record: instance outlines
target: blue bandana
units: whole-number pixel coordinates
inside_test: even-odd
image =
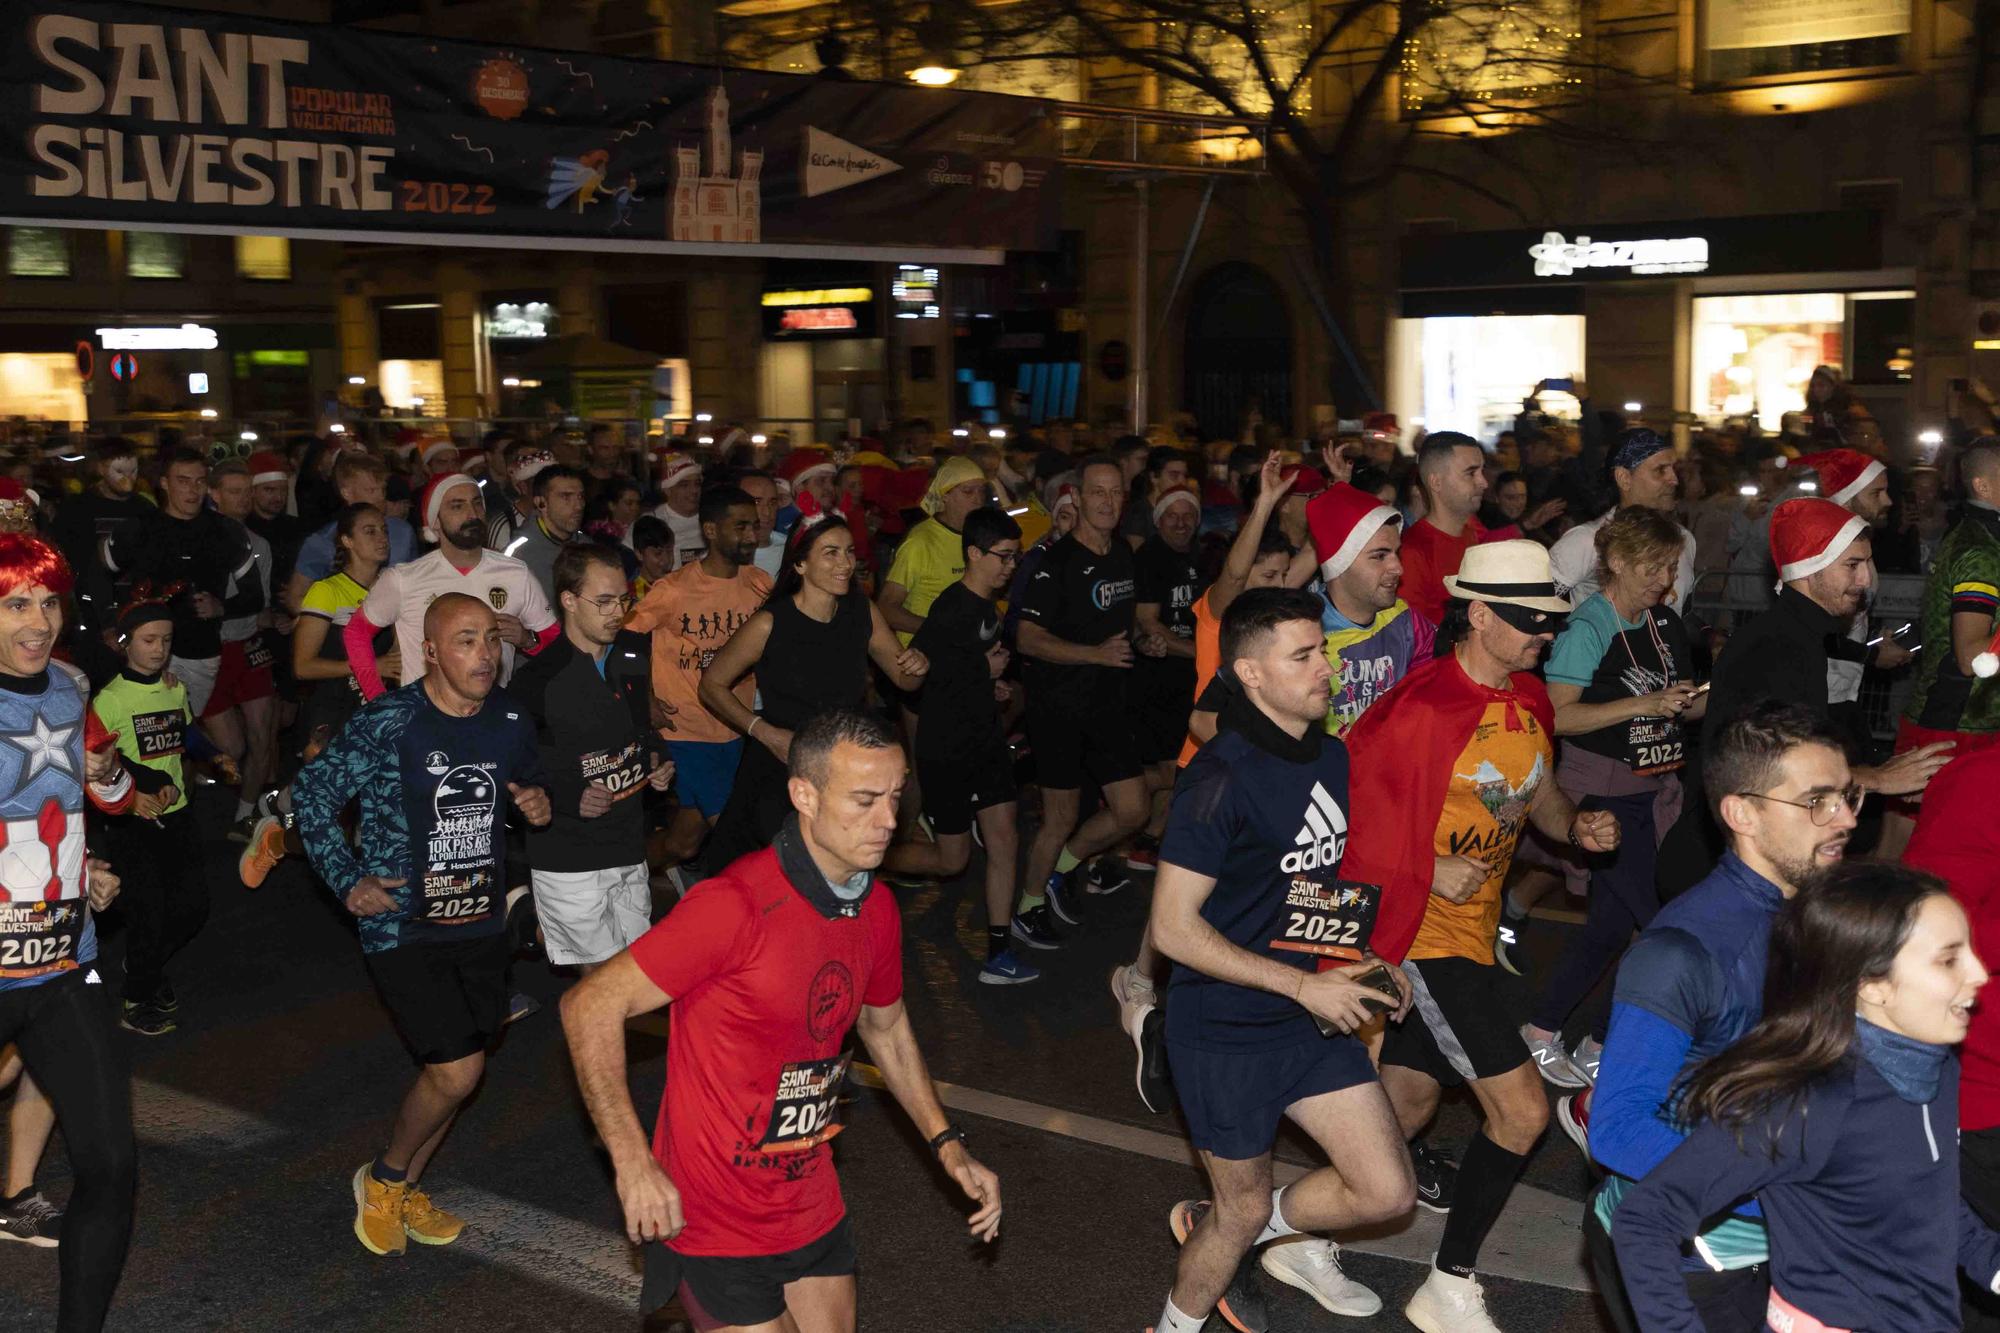
[[[1667,441],[1650,429],[1636,428],[1623,432],[1610,458],[1612,466],[1630,471],[1636,469],[1648,458],[1671,447]]]

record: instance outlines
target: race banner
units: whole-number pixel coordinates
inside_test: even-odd
[[[1052,104],[1034,99],[457,42],[421,36],[116,3],[24,2],[0,22],[0,216],[144,227],[205,226],[247,231],[435,234],[438,240],[721,252],[798,247],[1041,249],[1052,245],[1060,182]]]

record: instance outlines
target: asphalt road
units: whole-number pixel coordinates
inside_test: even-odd
[[[210,844],[214,909],[207,931],[170,969],[182,1000],[179,1032],[157,1040],[129,1036],[142,1155],[136,1236],[109,1326],[116,1330],[637,1330],[637,1276],[602,1155],[592,1147],[552,1006],[515,1026],[427,1179],[431,1194],[471,1224],[460,1244],[384,1260],[353,1240],[350,1175],[379,1148],[412,1069],[370,987],[345,913],[297,865],[282,868],[255,894],[235,883],[233,844]],[[899,893],[906,927],[906,995],[923,1048],[980,1157],[1002,1175],[1007,1218],[998,1244],[974,1249],[963,1237],[961,1205],[885,1095],[860,1085],[835,1150],[861,1250],[860,1327],[873,1333],[1137,1333],[1157,1315],[1175,1260],[1166,1218],[1173,1202],[1203,1192],[1176,1115],[1150,1116],[1133,1094],[1131,1048],[1117,1029],[1106,974],[1131,948],[1146,908],[1146,878],[1117,896],[1089,900],[1090,920],[1031,987],[985,987],[975,979],[983,950],[975,868],[955,885]],[[1489,1305],[1502,1328],[1550,1333],[1606,1327],[1580,1266],[1579,1203],[1589,1183],[1580,1155],[1552,1128],[1487,1247]],[[1300,1294],[1268,1282],[1275,1331],[1408,1329],[1399,1307],[1421,1281],[1438,1220],[1423,1213],[1409,1231],[1350,1242],[1346,1269],[1384,1297],[1382,1316],[1338,1321]],[[52,1328],[57,1252],[0,1245],[0,1331]],[[663,1042],[640,1032],[632,1036],[633,1084],[649,1124],[663,1083]],[[1448,1101],[1431,1140],[1455,1155],[1475,1125],[1466,1103]],[[517,965],[515,984],[550,1005],[570,981],[538,962]],[[59,1203],[70,1186],[59,1133],[39,1178]],[[1565,926],[1540,924],[1531,943],[1546,958]],[[115,979],[122,942],[110,930],[103,962]],[[1310,1165],[1311,1145],[1287,1141],[1280,1156]]]

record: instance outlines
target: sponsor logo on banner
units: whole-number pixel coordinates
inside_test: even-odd
[[[804,149],[801,164],[802,193],[808,197],[815,197],[901,170],[901,165],[819,128],[808,126],[804,132]]]

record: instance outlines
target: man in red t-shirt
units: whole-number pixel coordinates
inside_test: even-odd
[[[715,878],[694,887],[668,917],[564,996],[563,1020],[584,1098],[612,1160],[630,1239],[647,1244],[642,1312],[650,1313],[676,1294],[698,1331],[782,1327],[852,1330],[855,1326],[855,1252],[828,1142],[838,1131],[846,1033],[856,1025],[886,1084],[948,1173],[976,1204],[969,1230],[978,1241],[997,1237],[1001,1210],[998,1177],[971,1157],[939,1102],[902,1003],[901,928],[896,902],[872,875],[894,836],[906,762],[893,734],[879,721],[856,711],[821,714],[794,735],[789,756],[791,815],[770,848],[740,858]],[[626,1020],[672,1002],[665,1094],[650,1150],[628,1090],[625,1045]]]
[[[1486,531],[1475,516],[1487,488],[1483,449],[1470,437],[1452,430],[1429,434],[1418,454],[1418,470],[1428,502],[1427,516],[1404,531],[1399,555],[1404,570],[1399,592],[1406,603],[1435,624],[1440,622],[1447,597],[1443,579],[1456,574],[1466,549],[1488,540]]]

